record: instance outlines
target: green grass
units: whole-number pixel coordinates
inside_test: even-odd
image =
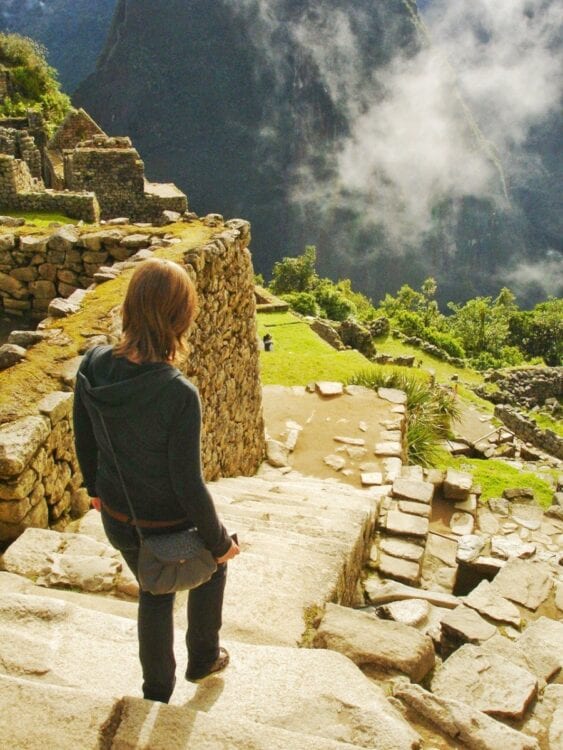
[[[274,350],[270,352],[261,352],[261,378],[263,384],[292,385],[303,385],[316,380],[347,381],[357,370],[372,366],[366,358],[355,350],[337,351],[317,336],[308,325],[292,313],[258,313],[258,331],[261,338],[267,331],[273,337]]]
[[[563,421],[554,419],[546,414],[538,413],[528,414],[527,416],[534,420],[540,429],[544,430],[549,429],[559,436],[563,438]]]
[[[373,339],[376,347],[378,354],[388,354],[392,356],[404,356],[415,355],[417,361],[421,361],[421,367],[428,370],[434,370],[437,382],[450,382],[452,375],[458,374],[460,382],[476,385],[483,382],[483,376],[478,372],[468,367],[464,368],[459,368],[429,355],[414,346],[405,344],[404,342],[389,335],[390,336]]]
[[[46,228],[51,223],[56,222],[62,224],[77,224],[79,220],[70,218],[64,215],[56,213],[38,212],[32,213],[15,211],[11,210],[4,211],[0,210],[0,215],[8,215],[15,218],[24,218],[26,222],[35,224],[38,227]]]
[[[474,483],[480,485],[482,489],[481,501],[484,501],[492,497],[501,497],[504,489],[512,487],[530,487],[534,492],[534,496],[537,503],[546,508],[550,506],[554,490],[548,481],[542,479],[536,474],[522,471],[502,461],[493,459],[473,459],[464,457],[453,458],[443,450],[435,466],[442,469],[452,468],[462,471],[467,471],[473,475]],[[555,478],[556,473],[553,469],[548,472]]]

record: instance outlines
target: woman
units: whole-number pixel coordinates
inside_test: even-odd
[[[201,408],[197,389],[172,365],[177,354],[186,350],[184,338],[194,318],[197,304],[196,292],[188,275],[178,264],[153,258],[140,265],[132,276],[122,309],[123,329],[121,340],[115,347],[95,347],[85,354],[78,372],[74,406],[75,443],[78,460],[93,506],[100,511],[109,542],[121,552],[133,573],[137,575],[139,540],[99,414],[103,415],[121,472],[143,535],[154,534],[196,526],[203,541],[218,561],[218,569],[208,582],[189,592],[187,642],[188,660],[186,680],[197,681],[228,666],[229,654],[218,644],[227,561],[240,551],[219,520],[202,476],[200,461]],[[139,653],[143,672],[143,692],[144,698],[168,703],[175,684],[175,662],[173,650],[173,594],[156,595],[140,590],[138,614]]]

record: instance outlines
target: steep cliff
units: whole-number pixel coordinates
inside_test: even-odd
[[[301,251],[305,244],[317,244],[321,273],[349,277],[375,298],[405,282],[417,284],[428,274],[437,277],[443,298],[454,299],[495,291],[506,282],[507,269],[547,254],[549,245],[526,216],[526,204],[533,210],[537,195],[528,183],[523,201],[507,182],[498,152],[485,139],[459,92],[454,71],[433,52],[413,0],[383,0],[375,4],[366,0],[239,0],[169,0],[163,8],[148,0],[119,0],[107,42],[96,71],[76,90],[75,103],[88,109],[107,132],[130,134],[144,157],[150,178],[172,180],[186,190],[196,211],[220,210],[227,215],[243,215],[253,221],[253,249],[257,269],[267,272],[279,256]]]

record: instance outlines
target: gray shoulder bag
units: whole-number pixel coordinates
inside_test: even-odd
[[[123,478],[104,418],[100,411],[95,408],[101,420],[106,438],[109,444],[123,491],[127,500],[140,544],[137,576],[141,589],[154,594],[165,594],[195,588],[208,581],[217,569],[217,562],[205,545],[195,528],[144,536],[141,532],[133,506]]]

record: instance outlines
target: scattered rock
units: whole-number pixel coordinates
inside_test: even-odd
[[[7,343],[0,346],[0,370],[6,369],[22,361],[27,357],[27,353],[26,349],[18,345],[10,343]]]
[[[35,344],[38,343],[48,337],[48,333],[43,331],[23,330],[21,331],[12,331],[8,337],[8,343],[17,345],[26,349]]]
[[[395,479],[401,475],[402,465],[401,457],[385,457],[382,462],[384,471],[384,479],[385,483],[392,483]]]
[[[325,464],[332,468],[336,471],[341,471],[346,465],[346,460],[344,457],[334,454],[330,454],[325,456],[323,460]]]
[[[498,573],[492,584],[497,592],[502,596],[516,603],[521,604],[527,608],[535,611],[549,595],[553,585],[549,566],[542,562],[520,560],[516,557],[508,561]]]
[[[450,594],[434,591],[419,589],[396,582],[387,582],[383,583],[376,579],[368,579],[365,583],[365,590],[371,604],[377,606],[385,604],[389,602],[413,599],[422,599],[427,601],[435,606],[450,609],[458,607],[460,602],[458,598]]]
[[[464,599],[465,604],[473,609],[495,621],[512,623],[516,628],[520,627],[521,621],[520,613],[517,607],[509,601],[498,594],[488,580],[482,580],[477,587],[470,592]]]
[[[455,741],[472,750],[540,750],[536,740],[499,722],[464,702],[434,695],[425,690],[421,686],[403,683],[394,690],[394,695],[434,724]]]
[[[382,619],[392,620],[413,627],[423,624],[428,618],[430,610],[430,604],[424,600],[407,600],[390,603],[377,608],[376,615]]]
[[[383,482],[383,477],[382,473],[378,472],[365,472],[361,474],[361,482],[363,486],[380,486]]]
[[[501,719],[522,719],[528,707],[537,695],[538,682],[535,676],[500,656],[484,653],[476,646],[467,644],[455,651],[444,663],[432,679],[432,692],[441,697],[467,703],[475,709]]]
[[[287,447],[278,441],[269,438],[266,442],[266,455],[268,463],[276,468],[288,466],[288,451]]]
[[[529,488],[508,488],[503,491],[503,498],[504,498],[510,501],[519,500],[534,500],[534,494],[533,489]]]
[[[316,389],[320,395],[326,397],[343,395],[344,391],[343,384],[340,382],[318,381],[314,384]]]
[[[337,442],[352,446],[365,446],[365,440],[361,438],[357,438],[342,436],[336,436],[332,439]]]
[[[19,218],[8,216],[2,215],[0,218],[0,225],[8,227],[19,227],[25,225],[26,221],[24,218]]]
[[[412,628],[401,623],[381,620],[371,615],[334,604],[328,603],[325,614],[315,636],[314,645],[319,648],[326,648],[341,652],[359,666],[373,666],[379,669],[401,672],[408,675],[415,682],[421,680],[433,668],[435,659],[434,650],[431,639]]]
[[[467,643],[479,645],[497,633],[496,627],[484,620],[474,609],[461,605],[442,617],[441,626],[442,630],[441,647],[442,658],[447,658],[451,653],[461,646]]]
[[[56,318],[61,318],[66,317],[75,313],[80,309],[79,305],[71,302],[67,299],[61,298],[53,298],[49,304],[48,311],[49,316]],[[115,274],[111,277],[114,278]]]
[[[476,560],[482,552],[486,542],[486,538],[482,536],[474,534],[461,535],[458,543],[456,559],[460,562],[468,563]]]

